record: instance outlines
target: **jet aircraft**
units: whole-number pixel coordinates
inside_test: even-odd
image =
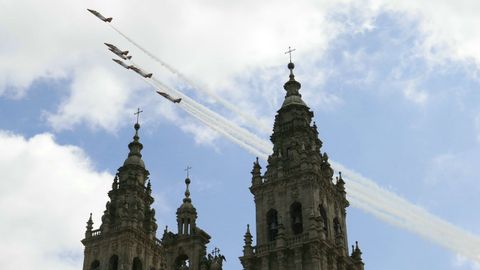
[[[179,98],[175,99],[171,97],[171,96],[166,93],[158,91],[156,91],[158,94],[164,97],[174,103],[178,103],[183,99]]]
[[[119,51],[112,50],[114,49],[109,48],[109,50],[119,57],[123,59],[124,60],[128,60],[132,58],[132,56],[127,56],[118,52]]]
[[[141,69],[133,65],[129,66],[130,70],[131,69],[142,76],[146,78],[151,78],[153,74],[151,73],[147,73]]]
[[[103,15],[96,11],[91,9],[86,9],[93,14],[98,18],[105,22],[110,22],[112,21],[112,17],[108,18],[104,17]]]
[[[127,69],[130,69],[130,66],[124,63],[123,61],[115,59],[112,59],[113,61],[117,63],[123,67]]]
[[[107,43],[103,43],[108,47],[109,47],[109,49],[113,51],[121,54],[126,55],[130,52],[128,51],[123,51],[119,49],[119,48],[112,44]]]

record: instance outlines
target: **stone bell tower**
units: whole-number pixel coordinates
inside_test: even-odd
[[[290,71],[289,80],[283,85],[286,92],[285,100],[276,115],[271,140],[273,144],[273,153],[269,156],[266,171],[263,175],[257,158],[253,165],[251,191],[254,196],[256,211],[256,246],[252,246],[252,236],[247,226],[243,255],[240,259],[244,270],[363,270],[364,268],[358,243],[349,255],[346,225],[346,209],[350,203],[346,200],[345,184],[340,172],[334,183],[333,178],[334,172],[329,163],[327,154],[321,152],[322,142],[318,137],[317,125],[312,121],[313,113],[303,101],[299,92],[301,84],[295,80],[293,72],[294,65],[291,61],[287,66]]]
[[[151,195],[152,189],[148,178],[149,174],[142,159],[141,151],[143,146],[139,141],[138,131],[140,127],[137,120],[135,127],[135,134],[132,141],[128,146],[130,151],[127,158],[119,169],[113,181],[112,188],[108,194],[110,199],[107,203],[102,219],[102,223],[99,229],[93,230],[93,224],[91,216],[87,223],[85,238],[81,241],[85,245],[83,270],[142,270],[146,269],[151,270],[165,269],[163,249],[160,241],[156,237],[157,224],[155,218],[155,211],[151,206],[154,200]]]
[[[177,210],[177,221],[178,233],[176,234],[165,229],[162,239],[163,244],[165,249],[167,269],[212,270],[221,270],[224,258],[219,252],[217,247],[212,254],[206,254],[207,245],[211,238],[209,234],[198,227],[196,222],[197,218],[197,210],[193,205],[190,196],[189,186],[191,181],[187,174],[185,181],[186,187],[185,196],[181,205]]]

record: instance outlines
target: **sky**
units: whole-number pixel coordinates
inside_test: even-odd
[[[475,210],[480,203],[478,161],[480,157],[480,27],[480,2],[469,0],[408,1],[352,0],[326,1],[224,1],[146,0],[139,3],[124,1],[66,1],[0,0],[0,208],[0,264],[3,269],[80,269],[83,262],[83,247],[81,243],[89,213],[93,212],[94,226],[98,228],[115,172],[122,164],[128,153],[127,145],[132,139],[136,108],[142,108],[140,138],[144,146],[143,157],[151,176],[159,239],[165,225],[175,229],[175,211],[183,199],[185,167],[191,166],[191,198],[199,214],[197,224],[212,236],[209,250],[218,246],[227,259],[224,269],[242,269],[239,262],[246,225],[255,223],[253,196],[248,190],[255,151],[233,142],[221,129],[216,131],[176,105],[155,94],[152,87],[138,76],[111,61],[113,56],[102,43],[108,42],[130,51],[134,63],[153,73],[156,80],[187,95],[193,100],[264,140],[268,141],[275,114],[284,98],[283,84],[288,78],[286,49],[292,45],[296,79],[301,82],[303,99],[314,112],[323,147],[331,159],[375,182],[381,189],[398,196],[422,210],[447,222],[473,239],[461,248],[446,248],[441,236],[427,237],[437,224],[394,223],[356,202],[347,209],[347,230],[350,244],[358,239],[367,269],[439,269],[480,269],[478,262],[465,255],[478,240],[480,217]],[[86,11],[89,7],[113,18],[112,25],[153,55],[153,58]],[[406,204],[392,204],[398,212],[410,211]],[[444,243],[457,236],[446,230]]]

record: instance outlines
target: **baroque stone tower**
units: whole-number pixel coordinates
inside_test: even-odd
[[[110,199],[107,203],[99,229],[94,230],[92,216],[88,219],[85,237],[82,241],[85,247],[83,270],[221,270],[224,258],[217,248],[210,254],[206,255],[206,246],[211,237],[196,225],[197,212],[190,199],[189,185],[191,181],[188,177],[185,181],[186,185],[185,197],[182,204],[177,211],[178,234],[170,232],[166,228],[161,240],[156,238],[157,226],[155,216],[155,211],[151,206],[154,201],[148,171],[145,167],[141,152],[143,146],[139,141],[138,133],[140,126],[137,119],[133,140],[128,146],[130,151],[127,158],[119,169],[113,181],[112,188],[108,194]]]
[[[206,246],[210,240],[210,235],[198,227],[196,223],[197,216],[197,212],[192,203],[190,196],[189,186],[191,181],[188,175],[185,180],[186,186],[185,197],[182,204],[177,210],[177,221],[178,233],[176,234],[168,231],[168,228],[165,229],[162,239],[162,243],[165,249],[166,259],[166,263],[169,269],[211,270],[218,270],[222,269],[223,257],[216,248],[213,253],[206,256]]]
[[[329,163],[327,154],[321,152],[322,142],[318,137],[317,125],[312,121],[313,113],[303,101],[299,92],[301,84],[295,80],[293,72],[294,65],[291,61],[287,66],[290,71],[289,80],[283,85],[286,92],[285,100],[276,115],[271,140],[273,144],[273,153],[269,156],[266,172],[262,175],[258,159],[253,163],[252,178],[250,190],[254,196],[256,212],[256,246],[252,246],[252,236],[247,225],[243,255],[240,259],[244,270],[364,270],[364,265],[358,243],[349,255],[346,225],[346,209],[349,205],[344,187],[345,183],[340,172],[334,184],[333,179],[334,172]]]
[[[151,195],[152,189],[148,178],[149,174],[142,159],[141,151],[143,146],[139,141],[138,131],[140,126],[137,122],[134,127],[135,133],[133,140],[128,146],[130,150],[127,158],[119,169],[108,194],[110,199],[107,203],[102,219],[102,223],[99,229],[93,231],[93,223],[91,217],[88,222],[85,237],[82,241],[85,247],[85,252],[83,270],[103,269],[107,270],[142,270],[165,269],[164,255],[161,241],[156,238],[157,225],[155,218],[155,211],[151,206],[154,200]]]

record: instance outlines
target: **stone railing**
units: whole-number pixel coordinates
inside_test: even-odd
[[[309,236],[308,233],[303,233],[292,237],[287,240],[287,245],[290,246],[291,246],[302,243],[305,241],[307,241]]]
[[[273,241],[269,243],[264,245],[258,246],[255,247],[255,252],[258,254],[262,254],[262,253],[270,251],[275,249],[276,245],[276,241]]]
[[[98,230],[93,230],[92,233],[92,237],[96,237],[101,236],[102,233],[100,229],[96,229]]]

